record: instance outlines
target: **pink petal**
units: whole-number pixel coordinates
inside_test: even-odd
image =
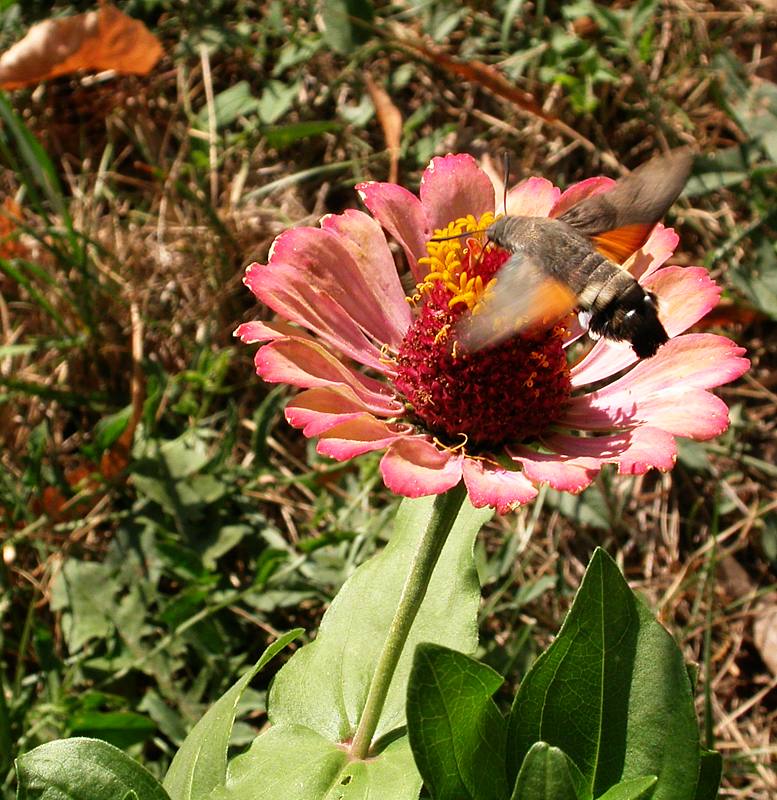
[[[658,295],[660,317],[669,335],[674,336],[685,331],[701,319],[718,303],[722,291],[710,277],[706,269],[699,267],[679,267],[674,266],[662,269],[652,274],[643,283]]]
[[[384,482],[391,491],[407,497],[419,497],[434,494],[440,494],[457,485],[462,476],[462,462],[464,457],[459,454],[441,450],[424,438],[403,438],[394,442],[381,460],[381,470]]]
[[[559,216],[567,210],[587,197],[609,190],[615,183],[614,179],[601,176],[587,179],[572,185],[563,192],[550,212],[549,216],[555,218]]]
[[[290,337],[271,342],[258,350],[255,359],[257,373],[265,380],[271,383],[286,383],[303,388],[347,385],[374,412],[386,416],[391,416],[401,412],[402,405],[381,382],[349,369],[320,345],[311,341]]]
[[[619,372],[638,361],[638,358],[629,344],[621,342],[614,342],[604,339],[598,339],[583,359],[570,369],[570,382],[573,387],[585,386],[611,376]]]
[[[417,197],[407,190],[395,184],[387,183],[367,182],[356,185],[359,195],[370,212],[389,234],[400,243],[404,250],[411,270],[417,283],[425,277],[426,269],[418,265],[418,259],[427,255],[426,243],[432,234],[420,201]]]
[[[477,508],[488,506],[494,507],[501,514],[505,514],[530,501],[537,495],[537,489],[521,471],[512,471],[471,458],[465,458],[463,466],[463,475],[470,501]]]
[[[371,451],[381,450],[408,437],[407,427],[390,425],[367,414],[350,418],[322,433],[316,449],[320,454],[330,456],[341,462]]]
[[[749,361],[741,356],[745,351],[726,338],[710,334],[687,334],[668,341],[653,358],[642,361],[624,376],[595,392],[572,398],[558,424],[580,429],[607,429],[645,423],[691,438],[704,439],[718,434],[727,427],[728,417],[724,406],[707,393],[696,391],[712,388],[736,379],[748,369]]]
[[[382,273],[386,272],[385,261],[391,258],[387,243],[382,236],[373,237],[377,259],[374,263],[372,256],[354,247],[352,237],[360,226],[359,215],[365,218],[361,225],[360,235],[364,235],[372,221],[363,212],[353,211],[347,220],[341,224],[349,230],[349,237],[345,239],[335,232],[337,224],[329,218],[328,228],[301,227],[284,232],[273,242],[266,270],[279,270],[295,281],[297,288],[310,305],[315,307],[323,296],[330,298],[368,334],[378,341],[397,346],[401,343],[406,327],[396,323],[384,307],[385,299],[382,295]],[[378,283],[373,279],[376,268],[379,276]],[[279,313],[284,312],[268,303]]]
[[[505,191],[504,176],[504,171],[503,167],[497,168],[489,155],[485,154],[479,161],[479,167],[488,177],[493,187],[496,200],[496,210],[500,211]]]
[[[290,336],[308,339],[313,339],[307,332],[293,325],[281,320],[277,320],[272,322],[250,321],[242,324],[234,331],[233,335],[244,343],[250,344],[269,341]]]
[[[643,360],[625,375],[594,394],[614,402],[617,397],[624,408],[656,393],[671,393],[680,394],[692,388],[708,389],[731,381],[741,376],[749,368],[749,361],[741,356],[746,351],[727,338],[711,334],[687,334],[671,340],[661,347],[654,357]]]
[[[486,212],[493,212],[495,207],[493,187],[488,177],[478,166],[474,158],[465,154],[433,158],[422,177],[420,187],[420,199],[429,225],[432,230],[443,228],[453,221],[472,215],[477,219]]]
[[[600,471],[602,463],[599,459],[582,457],[578,458],[572,458],[561,456],[557,454],[540,453],[533,451],[527,447],[520,446],[508,449],[511,457],[521,463],[525,475],[534,483],[546,483],[553,488],[562,491],[577,493],[586,488],[593,480]]]
[[[539,177],[531,177],[509,191],[507,199],[507,213],[511,215],[547,217],[560,198],[560,190],[549,181]]]
[[[672,228],[666,228],[660,223],[655,226],[647,240],[640,249],[625,262],[623,266],[636,278],[642,280],[653,273],[666,262],[669,257],[673,254],[679,241],[679,237]]]
[[[335,233],[350,252],[356,264],[368,266],[369,273],[366,277],[393,328],[403,336],[410,325],[413,317],[398,275],[396,265],[380,225],[369,216],[353,209],[348,209],[341,215],[326,215],[320,222],[322,229]]]
[[[283,316],[313,331],[331,345],[360,363],[384,372],[389,372],[382,358],[380,349],[366,337],[357,323],[335,300],[323,293],[318,294],[313,284],[293,266],[277,263],[262,265],[254,263],[247,268],[244,283],[251,289],[258,299]]]
[[[371,408],[359,398],[349,386],[327,386],[309,389],[302,392],[290,401],[285,410],[286,419],[292,426],[303,429],[305,437],[316,436],[351,417],[359,416],[365,413],[382,413]]]
[[[668,470],[673,467],[676,456],[676,448],[674,437],[665,431],[644,426],[629,431],[601,436],[589,437],[580,437],[562,434],[556,434],[543,439],[543,443],[563,456],[578,459],[582,457],[595,459],[604,462],[617,464],[619,473],[624,474],[644,474],[648,469],[655,467],[661,470]]]
[[[692,389],[682,392],[670,392],[648,398],[633,398],[628,406],[619,405],[622,396],[610,401],[606,396],[589,395],[572,399],[558,424],[580,430],[609,430],[643,424],[664,430],[674,435],[699,440],[705,440],[718,435],[727,429],[729,423],[728,408],[722,400],[709,392],[701,389]]]

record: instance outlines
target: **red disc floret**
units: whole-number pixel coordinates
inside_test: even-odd
[[[465,352],[456,339],[456,322],[464,314],[472,312],[463,304],[450,305],[453,294],[441,281],[425,293],[423,305],[401,344],[396,360],[398,369],[395,384],[407,399],[416,417],[433,433],[451,445],[461,444],[463,438],[470,446],[495,446],[536,436],[559,416],[571,393],[568,365],[558,326],[516,335],[494,346],[475,352]],[[473,265],[467,265],[469,275],[480,274],[487,282],[507,257],[506,253],[489,248]]]

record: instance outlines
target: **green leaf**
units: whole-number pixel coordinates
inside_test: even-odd
[[[730,271],[729,277],[733,285],[738,289],[757,307],[773,319],[777,319],[777,256],[773,242],[763,238],[756,250],[754,259],[749,259],[747,264],[740,264],[738,268]]]
[[[92,638],[106,638],[113,630],[113,623],[110,616],[114,596],[119,588],[109,566],[96,562],[86,562],[71,558],[67,560],[53,582],[51,608],[55,611],[64,611],[62,622],[63,632],[70,651],[75,652],[79,650]],[[99,591],[95,592],[95,587],[99,587]]]
[[[777,163],[777,87],[769,81],[761,81],[750,86],[744,97],[733,105],[734,116],[750,138],[760,143],[772,162]]]
[[[253,532],[253,528],[249,525],[241,523],[225,525],[218,529],[212,537],[208,537],[203,541],[202,556],[202,561],[205,568],[211,571],[215,570],[217,560],[232,549],[246,536]]]
[[[549,490],[546,496],[546,504],[556,509],[563,515],[575,523],[592,527],[601,530],[610,531],[612,527],[612,513],[607,501],[602,492],[601,486],[595,484],[586,491],[578,495],[573,495],[568,492]]]
[[[395,519],[393,536],[384,550],[359,567],[344,585],[325,615],[316,640],[296,653],[277,675],[272,686],[268,706],[272,724],[305,725],[331,741],[342,742],[352,736],[362,712],[368,688],[419,539],[425,530],[432,514],[434,497],[403,501]],[[466,652],[473,652],[477,643],[476,623],[480,594],[472,553],[475,536],[493,511],[474,509],[466,499],[444,547],[397,667],[376,733],[377,738],[405,724],[406,687],[414,649],[420,641],[441,644]]]
[[[266,129],[264,135],[267,143],[270,147],[281,148],[287,147],[297,142],[327,133],[342,130],[342,125],[335,121],[327,120],[311,120],[280,126],[273,126]]]
[[[102,452],[111,446],[119,438],[126,428],[132,416],[132,406],[130,405],[115,413],[101,418],[96,424],[93,431],[94,444],[98,452]]]
[[[507,782],[504,768],[505,758],[506,723],[491,697],[503,682],[502,677],[489,667],[466,655],[437,645],[420,644],[416,649],[408,684],[407,702],[408,736],[418,769],[428,790],[435,800],[460,800],[465,797],[481,800],[502,800],[507,794]]]
[[[591,800],[591,794],[586,788],[584,779],[570,759],[559,749],[544,742],[536,742],[526,755],[517,778],[511,800]]]
[[[152,720],[140,714],[126,711],[81,711],[72,715],[68,721],[69,732],[73,735],[96,738],[106,741],[122,749],[137,743],[145,741],[156,733],[157,727]]]
[[[149,688],[138,706],[138,710],[147,712],[154,721],[162,733],[175,744],[179,745],[183,743],[187,733],[182,717],[166,703],[156,691]]]
[[[301,629],[295,629],[285,634],[267,648],[257,663],[234,684],[206,713],[194,727],[173,759],[164,781],[164,786],[172,800],[199,800],[215,789],[224,785],[227,771],[227,753],[230,736],[241,695],[254,675],[280,651],[301,633]]]
[[[406,738],[392,742],[380,754],[365,761],[352,761],[343,748],[305,727],[281,725],[273,727],[256,739],[250,749],[230,762],[226,785],[212,794],[208,800],[342,800],[402,800],[418,797],[420,783]]]
[[[172,480],[179,480],[194,477],[204,469],[213,456],[210,450],[211,444],[206,440],[204,432],[199,431],[188,431],[176,439],[170,440],[159,446],[157,442],[152,442],[151,446],[157,450],[159,460],[158,467],[160,474]]]
[[[269,392],[256,409],[253,415],[253,421],[255,429],[251,436],[251,448],[255,456],[257,463],[255,469],[263,468],[269,464],[268,439],[271,430],[278,420],[286,400],[286,391],[284,385],[278,385]]]
[[[705,443],[695,441],[688,439],[681,438],[677,440],[678,460],[688,469],[696,472],[707,473],[711,471],[710,453]]]
[[[230,761],[225,786],[212,795],[212,800],[254,798],[283,798],[287,800],[312,800],[319,797],[325,797],[329,788],[337,785],[339,776],[348,763],[348,756],[345,751],[307,728],[300,726],[273,726],[270,730],[257,738],[246,753]]]
[[[322,0],[319,20],[323,23],[323,36],[328,45],[337,52],[346,54],[351,52],[359,46],[369,40],[374,19],[374,9],[371,0]]]
[[[715,751],[702,750],[700,763],[698,783],[694,800],[716,800],[721,779],[722,771],[722,759],[721,754]]]
[[[757,154],[752,145],[742,145],[712,153],[694,160],[693,174],[688,181],[682,193],[682,197],[693,198],[700,197],[727,187],[738,185],[749,178],[754,164],[757,159]]]
[[[340,104],[338,108],[338,115],[347,123],[357,128],[364,127],[375,115],[375,108],[368,94],[366,92],[358,102],[353,104],[345,103]]]
[[[648,800],[652,795],[652,791],[657,781],[657,776],[645,776],[640,778],[624,781],[614,786],[602,795],[598,800]]]
[[[45,800],[114,800],[127,797],[134,793],[138,800],[168,800],[168,796],[162,787],[147,770],[117,748],[100,740],[83,738],[72,738],[46,743],[19,757],[16,762],[18,785],[17,800],[34,800],[45,797]]]
[[[256,107],[261,121],[268,125],[274,123],[290,109],[299,91],[299,83],[295,82],[287,86],[284,82],[277,80],[269,80],[266,85]]]
[[[252,95],[250,86],[247,81],[240,81],[221,92],[214,97],[214,112],[216,126],[220,128],[230,125],[239,117],[254,114],[259,106],[259,100]],[[197,115],[198,126],[203,130],[208,130],[209,122],[209,107],[203,107]]]
[[[624,780],[657,774],[654,800],[694,800],[699,758],[699,741],[690,682],[681,651],[643,603],[630,590],[614,562],[600,549],[596,550],[562,629],[548,650],[539,657],[523,681],[511,711],[508,733],[508,770],[515,769],[535,742],[544,741],[561,748],[583,772],[595,796]]]

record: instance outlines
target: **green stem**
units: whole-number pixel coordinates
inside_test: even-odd
[[[420,541],[400,596],[399,602],[376,666],[363,712],[351,745],[351,756],[356,759],[366,759],[386,700],[392,679],[413,623],[425,596],[433,571],[466,495],[466,490],[463,483],[436,498],[428,525]]]

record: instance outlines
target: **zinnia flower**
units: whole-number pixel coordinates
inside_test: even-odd
[[[659,297],[660,317],[671,339],[652,358],[639,361],[629,346],[600,340],[576,363],[572,363],[582,331],[572,317],[539,330],[531,329],[488,349],[464,353],[456,341],[456,320],[476,307],[499,279],[498,270],[509,254],[487,243],[482,232],[495,218],[495,187],[469,155],[435,157],[423,174],[419,198],[396,184],[369,182],[356,187],[372,216],[357,210],[323,217],[319,226],[286,230],[273,243],[267,265],[249,265],[244,281],[258,299],[287,321],[247,322],[235,332],[246,343],[264,342],[255,359],[257,373],[267,382],[285,382],[303,389],[286,407],[287,420],[309,437],[319,437],[317,451],[342,461],[369,451],[384,450],[380,471],[389,490],[410,497],[442,493],[464,480],[472,504],[495,507],[501,514],[535,498],[540,483],[575,494],[587,487],[606,463],[614,463],[621,474],[639,475],[654,467],[666,471],[675,464],[677,435],[703,441],[722,433],[728,425],[728,408],[708,390],[739,377],[750,366],[740,347],[721,335],[683,333],[717,304],[720,291],[703,267],[663,267],[678,242],[677,234],[659,224],[625,266]],[[584,197],[612,186],[610,178],[590,178],[562,192],[545,179],[532,177],[509,191],[506,213],[554,217]],[[418,286],[406,297],[384,229],[401,245]],[[439,242],[430,239],[462,232],[472,234]]]

